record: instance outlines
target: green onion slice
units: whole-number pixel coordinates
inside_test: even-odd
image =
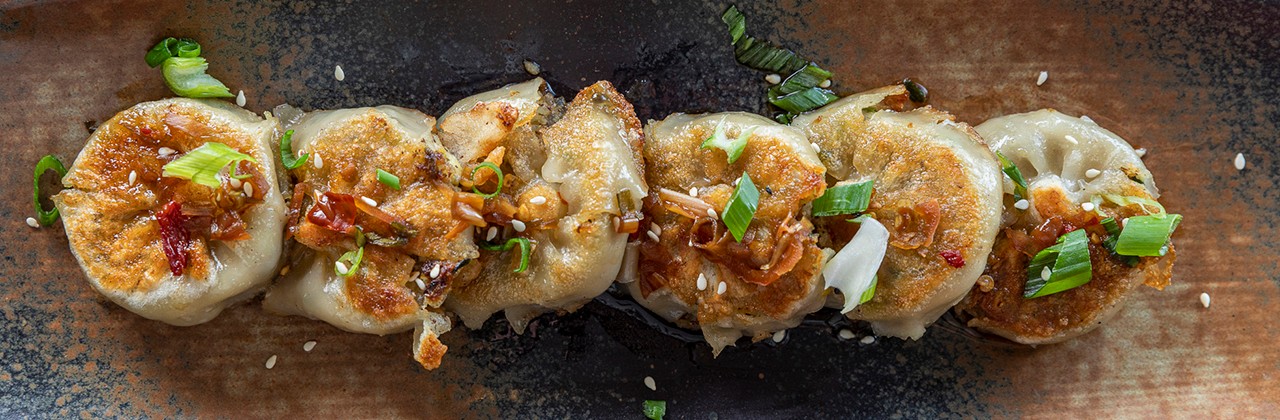
[[[512,237],[502,244],[483,243],[479,244],[479,248],[486,250],[503,252],[508,251],[518,245],[521,253],[519,266],[512,273],[520,273],[526,270],[530,261],[532,246],[531,241],[525,238],[517,237]]]
[[[1136,196],[1123,196],[1115,194],[1101,194],[1106,200],[1121,206],[1126,206],[1136,204],[1149,214],[1158,217],[1165,217],[1167,213],[1166,209],[1158,201],[1148,198]],[[1148,206],[1153,207],[1154,211],[1148,208]]]
[[[800,58],[790,50],[779,47],[765,41],[747,35],[745,28],[745,17],[735,6],[731,6],[722,14],[721,19],[728,27],[735,50],[735,57],[739,63],[758,70],[774,72],[780,74],[790,74],[804,67],[809,61]]]
[[[876,286],[878,282],[878,276],[873,277],[870,287],[863,292],[859,300],[859,305],[866,303],[874,298]]]
[[[1015,190],[1014,195],[1016,201],[1028,197],[1027,190],[1027,184],[1020,171],[1015,164],[1014,164],[997,150],[996,154],[1002,167],[1002,171],[1015,183]]]
[[[381,169],[377,169],[376,172],[377,180],[381,183],[395,190],[399,190],[401,189],[399,177],[386,171]]]
[[[491,162],[486,161],[479,164],[472,170],[470,175],[473,182],[472,188],[473,192],[482,196],[486,199],[490,199],[499,195],[502,189],[504,181],[504,175],[499,166]],[[491,193],[481,193],[476,182],[476,173],[482,168],[488,168],[497,174],[498,182],[497,188]]]
[[[239,152],[222,143],[208,142],[203,145],[164,165],[162,175],[168,177],[175,177],[187,179],[199,184],[214,188],[220,188],[221,182],[216,175],[227,165],[234,165],[241,161],[257,162],[253,157]]]
[[[1065,291],[1086,284],[1091,280],[1092,270],[1088,246],[1088,237],[1083,229],[1078,229],[1059,237],[1056,244],[1041,251],[1032,259],[1027,272],[1028,280],[1024,289],[1024,298],[1035,298]]]
[[[832,77],[832,73],[819,67],[816,63],[810,63],[793,73],[778,85],[778,92],[782,94],[787,94],[804,90],[816,87]]]
[[[746,231],[758,207],[759,201],[759,191],[748,174],[744,172],[740,181],[734,189],[729,201],[721,215],[722,219],[737,242],[741,242]]]
[[[59,217],[59,211],[55,206],[49,210],[45,210],[40,203],[40,179],[45,172],[52,170],[59,174],[59,179],[66,176],[68,171],[60,160],[56,156],[50,155],[46,155],[39,160],[34,171],[33,198],[38,222],[44,226],[51,226]]]
[[[171,57],[163,61],[162,71],[166,83],[173,92],[179,96],[191,98],[217,98],[234,96],[222,82],[207,74],[208,64],[204,58],[198,57]]]
[[[344,272],[339,270],[336,264],[334,268],[336,274],[343,277],[347,277],[357,272],[363,258],[363,253],[365,242],[365,237],[362,230],[358,228],[356,230],[356,241],[357,249],[344,253],[337,261],[343,264],[348,269]]]
[[[281,161],[284,167],[290,170],[296,169],[302,166],[308,160],[309,155],[304,153],[295,157],[292,147],[291,138],[295,130],[287,130],[280,139],[279,144],[281,157]]]
[[[869,180],[856,183],[841,184],[828,188],[824,194],[812,202],[812,214],[816,217],[820,217],[859,213],[864,211],[868,208],[873,191],[874,180]]]
[[[643,413],[646,418],[652,420],[659,420],[663,419],[666,413],[666,401],[645,400],[643,404]]]
[[[200,44],[191,39],[187,38],[177,39],[172,37],[168,37],[161,41],[149,50],[145,57],[145,61],[149,67],[154,68],[161,65],[167,59],[173,57],[193,58],[200,56],[201,52]]]
[[[1115,244],[1115,252],[1120,255],[1133,256],[1164,256],[1168,251],[1168,246],[1170,237],[1179,224],[1182,218],[1181,214],[1169,214],[1165,216],[1136,216],[1128,218]]]
[[[779,87],[776,86],[769,91],[769,102],[775,106],[793,114],[797,114],[809,111],[823,106],[840,98],[832,92],[823,88],[814,87],[790,93],[783,93]]]
[[[729,140],[725,133],[723,119],[717,125],[712,136],[706,139],[701,145],[701,149],[718,148],[726,152],[729,163],[734,163],[741,155],[745,149],[749,138],[757,127],[751,127],[741,132],[737,138],[733,140]]]

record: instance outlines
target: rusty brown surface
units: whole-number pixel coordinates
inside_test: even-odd
[[[1066,343],[1029,350],[974,340],[937,325],[919,343],[882,339],[871,345],[835,340],[825,326],[797,331],[781,345],[759,345],[710,360],[704,347],[686,345],[594,304],[581,315],[543,321],[546,332],[511,338],[504,324],[479,332],[451,332],[441,338],[451,349],[436,372],[421,371],[411,359],[408,334],[379,337],[344,333],[315,321],[266,315],[255,301],[232,308],[208,324],[180,329],[137,317],[98,296],[83,279],[60,228],[29,229],[31,166],[45,153],[71,161],[88,136],[85,122],[102,120],[135,103],[168,95],[158,72],[145,67],[141,54],[163,35],[196,36],[203,44],[215,75],[249,97],[247,108],[260,112],[286,100],[309,108],[396,104],[435,113],[466,94],[523,78],[521,59],[536,58],[554,86],[567,95],[599,78],[610,79],[634,102],[642,120],[678,110],[760,110],[761,76],[733,65],[716,15],[722,4],[681,2],[606,5],[546,1],[524,6],[484,0],[467,4],[204,2],[19,1],[0,5],[0,137],[10,158],[0,185],[10,199],[0,203],[0,331],[0,416],[274,417],[313,414],[325,417],[637,416],[643,399],[667,399],[673,417],[859,415],[1043,417],[1272,416],[1280,409],[1280,281],[1278,269],[1280,209],[1275,192],[1280,73],[1280,6],[1249,2],[980,2],[876,3],[831,1],[741,5],[760,35],[792,46],[837,72],[836,89],[848,93],[913,76],[930,87],[931,103],[975,124],[992,116],[1047,107],[1090,117],[1148,152],[1146,159],[1168,208],[1186,216],[1177,236],[1179,257],[1172,284],[1162,292],[1142,288],[1119,315],[1097,331]],[[331,78],[335,62],[348,71],[345,83]],[[1243,173],[1231,165],[1237,151],[1248,157]],[[645,375],[659,380],[656,393],[638,384]],[[1198,302],[1201,291],[1213,296],[1208,310]],[[1039,71],[1050,72],[1044,86],[1034,85]],[[301,350],[307,340],[319,341],[312,353]],[[263,367],[271,355],[279,356],[274,370]]]

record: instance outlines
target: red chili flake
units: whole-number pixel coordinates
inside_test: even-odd
[[[345,233],[351,233],[355,228],[357,209],[354,197],[347,194],[339,194],[331,192],[327,192],[316,197],[316,202],[307,214],[307,220],[317,225],[336,232]]]
[[[944,258],[948,264],[955,268],[960,268],[965,266],[965,262],[960,252],[953,250],[945,250],[940,252],[940,256]]]
[[[138,132],[144,136],[151,136],[152,132],[152,130],[148,127],[141,127]]]
[[[181,212],[181,204],[175,201],[171,201],[164,206],[160,212],[156,214],[156,219],[159,224],[163,250],[168,260],[170,269],[174,276],[182,276],[188,262],[188,254],[190,247],[190,232],[185,228],[186,217]]]

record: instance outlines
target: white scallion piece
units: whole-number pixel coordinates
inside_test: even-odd
[[[834,288],[840,291],[844,298],[842,313],[848,313],[860,304],[860,299],[864,292],[871,287],[887,250],[889,239],[889,233],[885,227],[874,218],[866,218],[861,224],[856,234],[827,264],[822,271],[826,287]]]

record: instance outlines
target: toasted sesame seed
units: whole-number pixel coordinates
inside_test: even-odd
[[[1086,212],[1091,212],[1095,210],[1096,206],[1091,202],[1086,202],[1081,204],[1082,209]]]
[[[1095,123],[1095,121],[1088,116],[1086,115],[1081,115],[1080,119],[1091,123]]]
[[[495,239],[497,235],[498,231],[497,227],[493,226],[490,226],[486,235],[486,239],[487,241],[491,241]]]
[[[242,187],[243,182],[238,179],[234,177],[229,177],[228,182],[230,186],[234,189],[241,189]]]
[[[425,291],[426,287],[426,285],[424,281],[419,277],[415,277],[414,281],[417,286],[418,286],[419,290]]]
[[[533,61],[525,59],[523,62],[524,69],[531,75],[537,76],[541,73],[541,68],[539,64]]]
[[[526,228],[526,224],[523,222],[517,219],[513,219],[511,222],[513,228],[518,232],[524,232]]]
[[[378,203],[374,200],[370,198],[365,196],[361,196],[360,199],[365,203],[371,206],[376,207],[378,206]]]
[[[1135,152],[1139,158],[1140,158],[1144,157],[1147,153],[1148,152],[1146,148],[1140,148],[1135,150]]]
[[[265,364],[266,369],[273,369],[277,361],[277,355],[271,355],[267,360]]]
[[[1234,165],[1237,170],[1243,170],[1246,165],[1246,161],[1244,155],[1241,153],[1237,153],[1234,160]]]
[[[131,185],[135,184],[137,179],[137,175],[136,171],[131,170],[128,176],[128,184]]]
[[[653,240],[655,242],[660,242],[660,236],[653,231],[651,230],[647,232],[647,236]]]
[[[645,386],[651,390],[656,392],[656,383],[654,379],[650,376],[646,376],[643,381]]]
[[[335,268],[339,274],[343,274],[344,275],[349,272],[350,269],[343,263],[340,261],[335,261]]]
[[[282,276],[286,275],[290,272],[291,268],[290,266],[285,266],[279,271],[279,275]]]
[[[244,183],[243,186],[243,190],[245,195],[249,197],[253,197],[254,193],[253,184],[251,183]]]
[[[429,273],[429,277],[433,279],[438,278],[441,272],[441,266],[437,264],[433,266],[433,267]]]
[[[1199,297],[1200,301],[1204,308],[1209,309],[1211,301],[1210,296],[1207,292],[1202,292]]]
[[[815,152],[821,152],[821,149],[819,145],[815,142],[811,142],[810,144],[812,148],[813,148]]]
[[[1095,178],[1102,172],[1096,169],[1089,169],[1085,171],[1085,176],[1088,178]]]
[[[1047,81],[1048,77],[1048,72],[1046,71],[1041,71],[1038,76],[1036,83],[1037,87],[1042,85]]]
[[[1017,209],[1021,210],[1025,210],[1029,209],[1030,205],[1028,200],[1024,199],[1020,199],[1014,203],[1014,207]]]
[[[699,273],[696,284],[699,291],[702,291],[706,289],[707,285],[707,280],[703,274]]]
[[[1074,137],[1070,135],[1064,135],[1064,139],[1073,144],[1079,145],[1079,141]]]
[[[345,78],[345,73],[340,65],[336,65],[335,67],[334,74],[335,79],[339,81],[343,81]]]
[[[243,90],[240,90],[237,95],[236,98],[236,104],[241,107],[245,106],[247,101]]]
[[[698,195],[698,188],[696,187],[691,187],[689,191],[689,195],[695,197]]]
[[[875,342],[875,337],[870,335],[864,337],[859,341],[863,344],[871,344]]]
[[[160,156],[165,157],[172,155],[176,153],[176,150],[168,147],[162,147],[158,149],[158,152]]]
[[[772,338],[775,343],[779,343],[785,339],[786,335],[786,331],[785,330],[782,330],[775,332],[772,337]]]
[[[651,223],[650,225],[650,229],[653,233],[657,235],[661,235],[662,231],[662,229],[659,225],[655,223]]]
[[[838,337],[842,340],[848,340],[854,338],[855,334],[851,330],[847,329],[841,329],[838,333]]]
[[[824,88],[829,88],[832,84],[832,80],[828,79],[820,83],[819,87]]]
[[[547,198],[543,196],[536,196],[532,198],[531,197],[530,202],[531,204],[538,205],[544,204],[547,202]]]
[[[33,217],[27,217],[26,220],[27,225],[33,228],[39,228],[40,226],[37,220]]]
[[[1052,274],[1052,269],[1048,266],[1044,266],[1041,272],[1041,278],[1044,280],[1048,281]]]
[[[306,352],[310,352],[313,350],[317,343],[315,340],[311,340],[306,342],[303,346],[303,350]]]
[[[313,165],[316,169],[320,169],[323,168],[323,162],[321,156],[317,153],[312,155],[314,156]]]
[[[736,179],[732,182],[732,185],[736,187],[740,182],[741,181],[741,177],[740,177]]]
[[[710,217],[714,219],[718,219],[719,217],[717,211],[712,208],[707,209],[707,213]]]
[[[782,82],[782,77],[778,74],[769,74],[764,78],[767,83],[776,85]]]
[[[721,295],[725,293],[727,290],[727,283],[723,281],[720,281],[717,287],[717,295]]]

